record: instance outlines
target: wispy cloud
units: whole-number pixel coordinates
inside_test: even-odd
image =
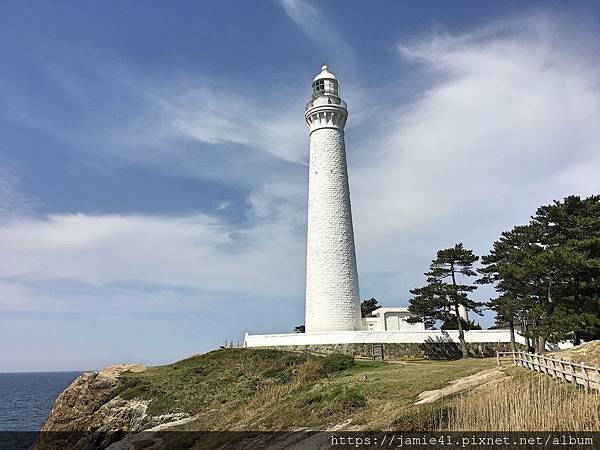
[[[209,74],[180,75],[167,78],[151,77],[134,67],[118,62],[106,55],[94,53],[92,57],[79,51],[69,49],[67,56],[51,54],[40,65],[61,92],[53,106],[61,105],[62,115],[59,119],[52,111],[37,103],[37,98],[23,99],[11,94],[15,89],[3,93],[7,104],[15,105],[8,111],[0,109],[0,114],[9,120],[48,134],[76,149],[80,156],[93,160],[125,160],[168,173],[205,178],[234,180],[242,184],[255,184],[275,169],[282,172],[293,171],[306,164],[305,127],[302,116],[307,87],[290,85],[280,80],[272,80],[249,93],[247,83],[235,77],[217,79]],[[88,84],[82,87],[81,78]]]
[[[148,291],[163,297],[169,291],[186,302],[186,307],[196,309],[205,307],[208,303],[228,302],[237,298],[260,299],[267,304],[274,299],[285,301],[301,297],[303,272],[303,242],[292,224],[283,220],[274,220],[251,227],[234,226],[205,215],[179,217],[127,216],[54,215],[43,219],[25,219],[0,225],[0,246],[7,257],[0,261],[0,289],[3,293],[2,309],[23,309],[22,296],[13,295],[16,289],[38,292],[39,297],[48,299],[48,291],[56,293],[56,287],[47,289],[51,282],[81,287],[75,290],[79,298],[93,296],[96,291],[123,297],[120,292],[126,289],[131,300],[148,297]],[[38,301],[35,310],[55,310],[57,305]],[[152,304],[134,303],[138,311],[152,310]],[[85,309],[106,308],[92,301]],[[117,306],[114,298],[105,298],[100,302]],[[124,303],[123,308],[132,307]]]
[[[19,183],[16,177],[10,173],[5,169],[0,169],[0,222],[10,220],[17,217],[21,217],[29,214],[36,204],[33,197],[22,192],[19,188]]]
[[[412,77],[403,72],[386,81],[389,90],[418,78],[411,101],[400,105],[389,100],[395,96],[362,96],[373,101],[373,126],[355,126],[351,133],[349,165],[362,296],[375,296],[388,304],[406,303],[409,289],[417,286],[436,249],[462,241],[482,254],[501,231],[526,220],[537,206],[568,195],[600,192],[598,147],[600,115],[598,40],[587,40],[584,50],[580,37],[595,33],[568,21],[540,15],[514,21],[505,20],[459,35],[433,33],[398,45],[398,57],[409,63]],[[304,273],[306,186],[306,130],[301,115],[307,87],[286,86],[271,96],[249,91],[233,79],[215,83],[207,80],[130,83],[137,75],[111,72],[109,85],[136,101],[121,103],[114,114],[102,107],[70,130],[49,120],[45,126],[86,151],[121,158],[173,172],[250,183],[245,223],[226,223],[213,213],[171,217],[156,215],[93,215],[57,214],[42,218],[21,217],[0,225],[0,294],[3,309],[30,308],[64,310],[67,296],[52,296],[58,285],[80,286],[80,298],[93,298],[114,305],[129,301],[152,310],[168,310],[168,301],[189,308],[207,304],[231,305],[231,298],[285,305],[302,303]],[[286,13],[310,36],[323,18],[311,3],[281,1]],[[14,183],[0,184],[0,196],[11,211],[19,202]],[[85,106],[93,92],[76,89],[66,76],[63,88]],[[246,306],[245,310],[268,323],[268,311]],[[297,99],[297,105],[283,104],[278,96]],[[106,138],[100,146],[93,142],[100,135]]]
[[[306,35],[318,48],[318,52],[324,59],[323,63],[334,63],[339,66],[345,68],[352,64],[354,57],[354,52],[334,23],[327,19],[322,12],[311,3],[304,0],[280,0],[281,5],[288,16]]]
[[[538,206],[570,194],[586,195],[600,192],[600,178],[594,176],[600,169],[597,148],[600,135],[600,86],[596,78],[600,68],[597,40],[587,40],[585,50],[581,46],[581,35],[590,36],[590,30],[584,29],[574,33],[574,25],[568,18],[552,19],[545,15],[535,15],[525,19],[503,20],[458,36],[436,33],[398,46],[399,55],[417,64],[413,67],[429,85],[408,105],[388,105],[385,111],[385,126],[377,130],[379,136],[367,157],[360,159],[360,167],[351,167],[351,182],[361,269],[365,277],[392,270],[395,274],[393,288],[383,281],[376,287],[405,298],[408,290],[416,285],[436,249],[460,241],[480,253],[486,252],[502,230],[526,221]],[[361,142],[368,142],[372,135],[361,135]]]

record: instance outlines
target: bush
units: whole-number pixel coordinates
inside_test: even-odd
[[[342,394],[339,397],[339,405],[342,410],[351,411],[367,406],[367,400],[365,396],[359,390],[352,388],[348,388],[343,390]]]
[[[313,404],[321,402],[324,398],[324,394],[321,392],[309,391],[302,395],[299,399],[299,401],[300,405],[305,406],[309,406]]]
[[[342,413],[346,414],[367,406],[367,399],[360,389],[354,387],[342,386],[336,386],[328,389],[313,389],[301,395],[298,399],[298,405],[301,407],[311,407],[310,414],[314,416],[323,416],[325,417]]]
[[[347,413],[365,407],[367,404],[367,399],[359,389],[351,387],[337,387],[325,395],[324,399],[328,405],[325,410],[329,414],[336,414],[342,412]]]
[[[323,359],[322,364],[322,370],[324,374],[334,373],[341,372],[350,368],[354,365],[354,360],[352,356],[344,354],[330,354]]]

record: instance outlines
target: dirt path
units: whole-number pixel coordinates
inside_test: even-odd
[[[472,375],[451,381],[446,387],[437,390],[425,391],[419,394],[417,402],[414,403],[415,405],[431,403],[443,397],[455,394],[475,388],[488,383],[500,381],[507,376],[501,369],[493,368],[482,371]]]

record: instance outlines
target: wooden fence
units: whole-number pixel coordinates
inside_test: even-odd
[[[497,352],[497,363],[500,368],[502,364],[502,358],[511,358],[514,365],[522,367],[552,376],[566,382],[584,386],[587,392],[592,389],[600,390],[600,367],[597,365],[591,366],[584,363],[573,362],[562,358],[557,358],[519,351],[513,352]]]

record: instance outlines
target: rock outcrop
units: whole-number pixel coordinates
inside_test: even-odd
[[[168,428],[169,424],[178,424],[190,416],[185,413],[173,413],[156,416],[147,415],[147,411],[150,400],[136,399],[123,399],[118,394],[121,387],[120,375],[124,372],[141,372],[147,370],[145,365],[123,364],[110,366],[98,372],[85,373],[78,377],[56,400],[49,416],[42,429],[43,432],[33,448],[37,450],[48,449],[71,448],[85,449],[90,448],[105,448],[125,437],[124,432],[130,432],[126,440],[130,440],[133,434],[148,430]],[[99,437],[103,442],[95,442]]]
[[[84,373],[75,380],[57,399],[48,418],[41,431],[65,432],[76,431],[92,431],[107,427],[108,422],[100,421],[110,416],[119,417],[122,426],[130,422],[136,424],[140,422],[140,418],[145,412],[145,407],[138,401],[126,406],[126,402],[117,397],[117,393],[120,386],[119,375],[125,371],[140,372],[146,370],[146,366],[140,365],[125,364],[110,366],[99,372]]]

